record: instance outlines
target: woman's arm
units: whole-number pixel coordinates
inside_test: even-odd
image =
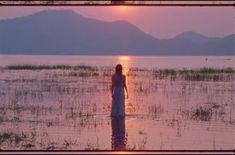
[[[114,83],[114,76],[112,76],[112,80],[111,89],[111,95],[113,99],[113,95]]]
[[[127,95],[127,100],[128,98],[128,91],[126,83],[126,76],[124,74],[124,87],[126,91]]]

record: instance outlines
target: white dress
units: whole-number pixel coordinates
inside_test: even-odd
[[[125,108],[124,101],[125,103],[124,90],[124,77],[125,76],[121,75],[122,76],[115,74],[113,76],[114,81],[113,85],[114,89],[113,91],[114,97],[112,99],[112,104],[111,115],[112,117],[121,116],[125,116]]]

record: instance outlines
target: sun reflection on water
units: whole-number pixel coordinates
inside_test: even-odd
[[[131,66],[130,59],[131,61],[131,57],[129,56],[118,56],[117,63],[122,64],[123,68],[123,73],[124,75],[128,75],[129,70]]]

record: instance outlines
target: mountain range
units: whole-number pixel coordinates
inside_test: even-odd
[[[27,16],[10,19],[0,20],[0,54],[18,54],[41,55],[167,55],[178,56],[186,55],[190,56],[205,55],[235,55],[235,34],[232,34],[225,37],[210,37],[191,31],[184,32],[170,39],[161,39],[154,37],[150,34],[145,33],[136,26],[126,21],[120,21],[108,22],[84,17],[70,10],[50,10],[46,11],[43,11]]]

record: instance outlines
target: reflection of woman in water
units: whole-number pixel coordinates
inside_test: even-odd
[[[115,73],[112,77],[112,85],[111,89],[112,97],[112,103],[111,116],[114,117],[121,116],[125,116],[125,96],[124,89],[126,90],[127,94],[127,99],[128,97],[128,92],[126,84],[126,76],[122,74],[122,72],[123,68],[121,64],[119,64],[116,66]]]
[[[113,117],[112,120],[112,149],[115,150],[125,150],[126,148],[127,139],[125,131],[125,117]]]

